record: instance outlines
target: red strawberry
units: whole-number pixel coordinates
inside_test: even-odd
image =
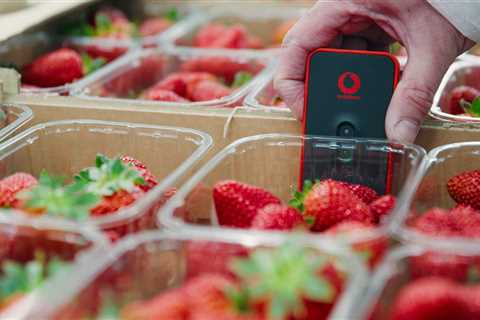
[[[304,227],[306,226],[301,213],[297,209],[289,207],[284,205],[278,204],[269,204],[263,208],[259,209],[257,214],[252,222],[252,229],[279,230],[291,230],[300,227]]]
[[[169,28],[172,24],[173,23],[169,20],[164,18],[160,18],[156,17],[158,18],[150,18],[144,21],[141,25],[139,29],[139,31],[140,35],[144,37],[149,36],[156,35],[164,31]]]
[[[378,238],[373,238],[363,241],[358,240],[353,245],[354,250],[362,256],[368,262],[370,267],[375,267],[382,259],[388,247],[388,240],[384,237],[376,237]],[[357,221],[345,221],[333,226],[326,231],[327,234],[338,236],[340,239],[344,236],[361,235],[369,236],[376,228],[374,225]]]
[[[197,33],[194,40],[195,46],[199,47],[210,48],[228,48],[235,49],[246,48],[248,44],[247,35],[246,29],[242,26],[238,25],[230,26],[224,26],[226,25],[212,23],[201,28]]]
[[[438,208],[432,208],[426,212],[421,215],[412,222],[412,227],[417,230],[426,234],[435,235],[452,236],[456,234],[455,226],[454,225],[449,217],[449,212],[446,210]]]
[[[89,44],[91,45],[82,46],[81,49],[83,51],[93,58],[103,58],[106,62],[110,62],[114,60],[122,55],[128,51],[128,48],[124,46],[101,46],[93,44]]]
[[[449,179],[447,183],[447,188],[450,195],[456,202],[460,204],[469,205],[476,209],[480,209],[480,170],[474,170],[461,173]]]
[[[413,281],[402,288],[398,294],[395,300],[391,310],[389,319],[396,320],[430,320],[473,319],[469,314],[469,309],[460,286],[451,280],[438,277],[427,277]]]
[[[38,182],[36,178],[29,174],[19,172],[4,178],[0,182],[0,207],[16,207],[19,202],[16,196],[20,191],[26,190],[38,184]]]
[[[372,223],[374,220],[369,208],[364,202],[354,195],[352,191],[341,182],[335,181],[330,179],[321,181],[312,186],[311,183],[305,183],[303,192],[296,194],[297,198],[290,203],[297,208],[303,209],[304,217],[313,219],[314,221],[312,228],[313,231],[323,231],[343,221],[358,221],[368,223]]]
[[[249,228],[253,220],[257,214],[257,210],[262,208],[269,204],[281,204],[280,199],[264,189],[235,181],[228,180],[217,183],[213,189],[213,199],[219,224],[225,226],[244,228]]]
[[[24,67],[22,71],[22,80],[29,84],[41,87],[51,87],[58,86],[73,82],[75,80],[84,76],[82,59],[78,53],[71,49],[66,48],[62,48],[43,55],[36,59],[30,64]]]
[[[188,306],[186,301],[184,292],[180,289],[175,289],[164,293],[154,297],[154,298],[144,302],[136,302],[129,304],[121,310],[121,319],[132,320],[162,319],[175,320],[182,320],[187,319],[188,313]]]
[[[197,102],[202,101],[206,101],[220,99],[231,94],[232,94],[232,90],[224,85],[218,82],[209,80],[205,80],[197,83],[193,88],[191,95],[191,100]]]
[[[357,197],[367,204],[369,204],[375,200],[379,198],[379,196],[377,192],[371,188],[363,185],[357,184],[352,184],[345,182],[341,182],[350,189]]]
[[[226,295],[226,289],[233,289],[236,287],[233,281],[227,277],[219,274],[211,273],[213,274],[204,274],[187,282],[184,288],[185,293],[188,300],[191,319],[202,319],[199,315],[209,315],[227,313],[235,314],[235,310]],[[212,319],[203,317],[203,319]]]
[[[194,87],[197,83],[203,80],[214,80],[217,78],[213,75],[205,72],[177,72],[169,75],[165,78],[150,88],[149,90],[157,90],[161,89],[175,92],[178,95],[185,98],[190,99],[191,94],[189,93],[190,87]]]
[[[474,268],[472,258],[470,257],[456,255],[436,252],[428,252],[418,256],[414,256],[410,258],[410,270],[412,277],[416,278],[430,276],[436,276],[443,277],[462,282],[467,281],[470,268]]]
[[[463,101],[470,103],[477,97],[480,96],[480,91],[475,88],[467,86],[459,86],[454,88],[451,92],[450,96],[450,100],[448,102],[446,112],[454,115],[461,114],[465,112],[460,103],[461,100],[465,100]]]
[[[372,213],[376,223],[381,222],[382,218],[390,213],[393,209],[396,203],[396,198],[392,195],[385,195],[370,203],[369,207]]]
[[[226,80],[224,81],[229,84],[233,82],[235,75],[239,72],[248,72],[254,74],[258,72],[260,68],[252,63],[242,62],[233,59],[229,57],[221,56],[208,56],[204,57],[201,57],[188,60],[181,65],[181,71],[198,72],[207,72],[222,78]]]
[[[142,194],[140,190],[136,191],[130,191],[120,190],[109,196],[104,196],[101,201],[98,205],[91,209],[92,216],[98,216],[112,213],[117,211],[120,209],[128,206],[137,200]]]
[[[170,102],[187,103],[190,101],[180,96],[173,91],[170,91],[161,89],[157,89],[153,88],[146,91],[141,95],[141,98],[148,100],[159,101]]]
[[[187,244],[186,249],[186,258],[187,278],[193,278],[204,273],[210,273],[212,272],[228,276],[231,276],[232,274],[229,268],[229,262],[231,258],[247,256],[248,250],[241,246],[236,244],[202,241],[192,241]]]
[[[144,180],[145,184],[139,186],[144,191],[148,191],[156,186],[158,183],[156,178],[141,161],[132,157],[128,156],[122,156],[121,159],[125,164],[131,164],[134,168],[134,169],[138,171]]]
[[[458,205],[450,211],[450,217],[454,222],[459,233],[464,236],[471,237],[480,237],[480,213],[472,207],[463,205]]]

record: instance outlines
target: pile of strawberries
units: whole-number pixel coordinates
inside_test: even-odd
[[[421,232],[432,236],[455,237],[469,237],[476,238],[480,237],[480,175],[480,170],[474,170],[461,173],[449,179],[446,187],[451,197],[458,205],[451,209],[433,208],[422,214],[410,222],[410,227],[415,229]]]
[[[230,25],[214,22],[208,24],[200,28],[196,33],[193,40],[194,47],[207,48],[245,49],[263,49],[269,46],[275,47],[281,44],[284,37],[291,27],[295,24],[296,20],[288,20],[277,26],[273,31],[273,36],[271,40],[266,43],[261,39],[250,32],[244,25],[239,23]]]
[[[0,182],[0,208],[13,208],[30,215],[46,215],[76,220],[85,220],[92,217],[112,214],[132,204],[157,185],[157,181],[155,177],[142,162],[136,159],[126,156],[111,159],[99,154],[96,158],[94,166],[81,171],[74,177],[73,182],[66,184],[63,177],[52,176],[45,171],[41,172],[38,180],[30,174],[19,172],[4,178]],[[168,191],[168,197],[172,196],[174,191]],[[111,237],[116,238],[119,234],[112,234]]]
[[[480,90],[474,87],[465,85],[461,85],[454,88],[450,93],[448,102],[446,103],[444,111],[453,115],[458,115],[476,117],[480,117]]]
[[[240,61],[226,56],[206,56],[187,59],[178,66],[178,71],[169,74],[145,88],[140,88],[136,92],[134,88],[139,86],[139,83],[146,83],[149,78],[153,81],[164,68],[158,59],[143,59],[142,66],[105,84],[100,95],[105,96],[125,96],[148,100],[183,103],[209,101],[232,95],[235,91],[247,84],[263,67],[260,63]],[[154,71],[145,71],[148,65],[152,65]],[[141,75],[145,78],[136,81]],[[148,72],[152,73],[150,77]]]
[[[305,181],[302,192],[295,192],[294,197],[288,204],[283,203],[278,197],[264,189],[235,181],[220,181],[213,187],[213,197],[218,225],[238,228],[272,230],[280,231],[301,230],[313,232],[323,232],[328,234],[337,235],[364,233],[374,230],[395,206],[396,198],[392,195],[378,195],[376,191],[366,186],[328,179],[313,183]],[[376,265],[382,257],[388,245],[387,239],[378,239],[356,244],[355,249],[365,254],[370,266]]]
[[[224,271],[220,270],[200,273],[191,276],[179,287],[165,291],[148,300],[133,302],[119,309],[115,317],[125,319],[176,319],[180,320],[199,319],[238,319],[253,320],[272,319],[313,320],[326,319],[335,301],[342,291],[345,275],[337,270],[331,260],[315,252],[292,243],[287,243],[275,249],[242,249],[242,255],[221,256]],[[235,245],[223,244],[199,243],[200,247],[193,243],[187,246],[187,255],[199,257],[201,253],[208,253],[202,258],[201,265],[211,264],[209,258],[215,255],[204,249],[211,245],[212,250]],[[189,260],[187,268],[196,268],[195,261]],[[227,252],[234,252],[235,249],[229,248]],[[203,249],[199,252],[194,252],[199,248]]]

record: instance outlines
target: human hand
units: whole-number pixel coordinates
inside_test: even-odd
[[[283,42],[278,69],[274,81],[275,87],[297,118],[301,119],[303,115],[304,85],[306,59],[309,52],[317,48],[324,47],[369,50],[382,50],[394,41],[399,41],[404,45],[409,55],[408,62],[387,111],[385,129],[389,139],[404,142],[413,142],[423,120],[431,106],[434,94],[446,70],[458,55],[472,47],[474,43],[463,35],[425,0],[343,0],[327,1],[319,0],[297,23],[288,33]]]

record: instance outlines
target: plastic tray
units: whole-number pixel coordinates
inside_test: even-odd
[[[316,177],[340,179],[356,183],[368,183],[378,185],[385,184],[386,156],[390,157],[392,161],[391,189],[390,193],[397,196],[399,204],[403,201],[406,192],[415,176],[425,152],[422,148],[414,145],[389,145],[386,141],[364,140],[351,140],[334,138],[309,136],[305,137],[285,134],[268,134],[243,138],[234,142],[216,155],[195,174],[166,204],[159,212],[158,223],[171,229],[184,230],[188,233],[209,224],[217,226],[211,192],[214,184],[219,181],[231,179],[265,188],[286,202],[291,198],[291,194],[298,187],[302,146],[313,148],[314,157],[305,157],[305,164],[317,166]],[[372,239],[385,236],[387,222],[374,231],[342,236],[342,240],[352,243],[363,243]],[[232,231],[236,229],[219,227],[219,229]],[[242,231],[248,234],[248,229]],[[390,215],[396,215],[395,211]]]
[[[420,258],[425,254],[435,254],[445,258],[454,257],[461,259],[478,259],[478,255],[458,255],[449,252],[433,251],[429,251],[428,249],[415,246],[408,246],[404,247],[400,247],[390,253],[375,272],[369,282],[368,290],[358,300],[353,302],[356,308],[350,308],[354,311],[344,319],[367,320],[371,320],[390,319],[389,315],[393,303],[400,289],[405,285],[413,278],[417,279],[424,276],[430,276],[434,273],[427,274],[428,270],[423,274],[412,274],[411,267],[411,263],[415,263],[420,260],[412,260]]]
[[[251,34],[259,38],[267,46],[266,50],[279,48],[280,43],[274,43],[273,34],[277,27],[286,22],[292,20],[297,20],[306,12],[306,8],[295,7],[269,6],[263,8],[257,5],[247,5],[242,6],[236,10],[231,8],[219,8],[213,9],[202,15],[196,15],[168,37],[179,47],[192,47],[193,38],[201,27],[209,23],[242,24],[247,30]],[[222,49],[229,51],[259,51],[252,49]],[[209,48],[199,48],[199,50],[212,50]]]
[[[33,259],[36,251],[43,252],[47,259],[51,257],[57,257],[70,262],[78,261],[83,258],[85,252],[91,251],[95,251],[106,248],[108,242],[102,233],[90,228],[81,227],[71,224],[59,224],[54,220],[33,221],[15,212],[11,212],[7,214],[0,214],[0,237],[2,244],[2,248],[0,251],[0,264],[7,260],[14,261],[18,263],[25,263]],[[13,306],[20,304],[30,299],[37,294],[41,287],[31,292],[12,305]],[[54,275],[43,284],[47,286],[49,282],[54,280],[58,275]],[[9,318],[0,313],[0,319]]]
[[[43,168],[51,174],[71,177],[82,169],[93,165],[97,153],[102,153],[110,157],[128,155],[136,158],[143,162],[158,179],[159,184],[135,203],[112,214],[92,218],[84,222],[78,222],[77,225],[91,225],[106,231],[113,231],[120,236],[155,226],[154,213],[165,200],[163,196],[169,187],[178,187],[179,179],[205,154],[212,142],[209,135],[192,129],[129,123],[109,122],[90,120],[67,120],[36,125],[0,145],[0,178],[19,171],[30,173],[37,177]],[[42,216],[31,220],[42,220],[48,216]],[[67,221],[64,219],[58,218],[54,220]]]
[[[279,95],[273,86],[273,70],[269,74],[264,77],[262,82],[251,91],[245,99],[245,105],[253,108],[257,108],[273,112],[290,112],[290,110],[285,104],[279,105],[275,105],[275,100],[280,99]]]
[[[33,115],[32,110],[28,107],[23,105],[3,104],[1,107],[6,116],[2,127],[0,127],[0,141],[5,139],[21,128],[25,124],[32,119]]]
[[[179,106],[232,107],[241,104],[244,97],[259,81],[264,73],[260,70],[272,62],[267,56],[261,54],[247,53],[239,55],[238,53],[215,50],[204,51],[195,49],[180,49],[163,47],[154,49],[146,49],[134,51],[112,63],[93,77],[78,84],[72,94],[91,99],[128,99],[137,104],[144,104],[158,106]],[[188,60],[205,57],[217,57],[227,57],[238,62],[245,63],[248,69],[259,74],[248,83],[238,89],[231,95],[218,99],[201,102],[180,103],[134,99],[128,97],[133,92],[137,93],[146,89],[173,72],[179,71],[181,63]]]
[[[480,89],[480,58],[477,57],[477,61],[457,61],[452,64],[445,75],[434,98],[434,101],[429,114],[434,118],[445,121],[475,123],[480,123],[480,118],[458,115],[453,115],[444,111],[445,105],[447,104],[450,97],[450,92],[456,87],[460,85],[469,85]]]
[[[455,203],[448,193],[447,187],[447,183],[450,178],[456,175],[466,171],[479,169],[480,151],[480,142],[461,142],[437,147],[429,152],[415,181],[410,185],[411,191],[406,200],[399,209],[399,213],[392,221],[392,227],[394,231],[404,242],[415,243],[421,243],[433,247],[438,247],[444,249],[454,248],[462,252],[467,252],[478,248],[480,241],[466,238],[440,237],[429,236],[409,228],[410,221],[430,208],[437,207],[448,209],[455,207]]]
[[[20,68],[30,63],[39,56],[64,46],[69,47],[81,52],[88,43],[78,44],[66,41],[59,37],[55,37],[43,32],[39,32],[37,33],[20,35],[0,44],[0,62],[7,64],[13,64]],[[72,87],[78,80],[71,83],[60,86],[45,88],[37,88],[33,89],[27,88],[22,88],[20,92],[27,94],[43,94],[66,95],[70,91]],[[82,79],[88,78],[95,74],[94,72]]]
[[[77,266],[70,277],[56,280],[56,287],[46,288],[34,303],[20,305],[8,315],[16,319],[40,318],[71,319],[83,319],[91,312],[98,309],[102,295],[115,303],[122,305],[131,301],[143,300],[153,297],[166,289],[178,286],[185,277],[189,267],[185,246],[189,243],[201,241],[232,244],[247,248],[278,246],[283,240],[270,235],[254,236],[236,232],[229,234],[210,231],[202,233],[195,232],[190,234],[144,233],[126,238],[115,246],[106,254],[100,254]],[[330,319],[343,319],[352,300],[363,291],[367,277],[365,269],[358,259],[330,243],[309,242],[308,246],[318,250],[320,254],[326,254],[335,260],[348,277],[343,291],[330,315]],[[205,265],[202,272],[209,272],[210,265]]]

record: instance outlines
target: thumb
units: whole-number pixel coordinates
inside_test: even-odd
[[[425,50],[413,50],[409,55],[409,59],[401,80],[396,89],[391,101],[387,112],[385,126],[387,136],[391,140],[407,143],[412,143],[415,139],[422,123],[432,104],[433,98],[439,84],[448,67],[454,58],[451,58],[447,55],[438,55],[438,52],[425,48]]]

